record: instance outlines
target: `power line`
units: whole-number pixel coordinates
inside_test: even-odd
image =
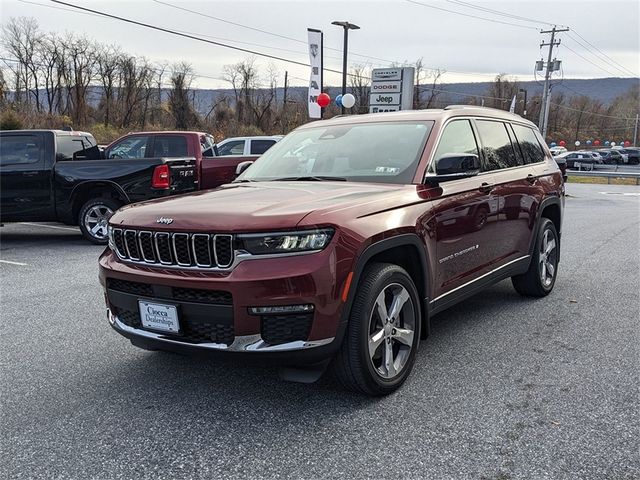
[[[109,18],[174,35],[222,47],[244,52],[249,54],[267,58],[301,66],[309,67],[309,64],[302,62],[274,55],[253,50],[199,37],[197,36],[142,22],[96,10],[91,9],[58,0],[50,0],[51,2],[63,5],[84,11],[100,15]],[[337,70],[325,68],[324,70],[333,73],[342,74],[342,72]]]
[[[628,117],[610,116],[612,115],[600,114],[595,112],[587,111],[566,106],[554,102],[550,102],[551,104],[560,108],[572,111],[580,112],[586,114],[602,117],[607,118],[619,119],[624,120],[634,120],[634,118]]]
[[[530,18],[504,12],[486,7],[484,7],[459,0],[445,0],[449,3],[455,4],[466,7],[494,14],[508,18],[539,24],[554,25],[553,23],[541,20],[538,20]]]
[[[537,28],[529,26],[521,25],[509,22],[487,18],[465,13],[436,6],[424,3],[414,0],[405,0],[406,2],[425,7],[467,17],[486,21],[494,23],[506,25],[513,26],[525,29],[537,30]]]
[[[630,70],[623,66],[619,64],[617,64],[621,66],[617,66],[615,61],[609,57],[605,54],[601,52],[602,58],[590,48],[586,46],[577,39],[570,34],[571,39],[587,51],[595,56],[598,60],[603,61],[615,69],[621,72],[626,75],[638,76]],[[581,38],[585,39],[576,32],[575,33]],[[589,42],[585,40],[586,43],[590,43]],[[595,46],[594,48],[599,51]]]
[[[615,64],[616,64],[624,70],[628,71],[631,75],[636,76],[638,75],[638,72],[634,72],[629,69],[628,69],[623,65],[619,63],[609,56],[603,52],[598,48],[587,40],[575,30],[573,30],[573,33],[579,37],[586,43],[592,47],[597,51],[603,56],[605,57]]]
[[[616,77],[617,75],[608,70],[587,58],[576,51],[564,43],[562,46],[567,49],[574,54],[599,69],[612,76],[612,77]]]

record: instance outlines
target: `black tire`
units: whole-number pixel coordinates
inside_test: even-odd
[[[421,309],[420,298],[412,279],[404,269],[394,264],[377,263],[367,266],[363,273],[350,313],[348,326],[340,349],[332,363],[332,368],[342,385],[351,390],[373,396],[385,395],[394,391],[402,385],[410,373],[413,366],[420,338],[421,318]],[[399,296],[394,295],[394,289],[404,297],[408,296],[395,320],[377,323],[381,318],[378,313],[376,301],[380,295],[383,300],[388,299],[391,305]],[[372,326],[378,333],[383,332],[384,338],[374,350],[380,353],[378,360],[369,354],[369,345]],[[396,335],[394,324],[398,326],[397,332],[409,332],[413,327],[413,338],[400,341],[386,336]],[[391,374],[384,364],[386,351],[391,351],[391,364],[396,375]],[[398,355],[398,371],[396,371],[394,355]],[[379,369],[384,369],[388,375],[387,379]],[[379,360],[379,368],[374,364]],[[391,350],[387,350],[387,343]]]
[[[552,291],[557,277],[558,269],[560,247],[560,243],[557,231],[553,222],[550,219],[542,217],[539,224],[535,244],[534,251],[528,271],[522,275],[512,276],[512,282],[514,287],[517,292],[523,296],[542,297],[547,295]],[[552,238],[554,242],[554,248],[544,256],[542,251],[546,236],[548,246]],[[548,267],[549,263],[553,267],[553,271]],[[543,282],[543,274],[545,278]]]
[[[87,201],[80,209],[78,216],[78,225],[84,237],[92,243],[105,246],[108,242],[108,237],[106,233],[106,223],[102,220],[107,220],[121,205],[119,202],[111,198],[103,197],[98,197]],[[106,214],[96,218],[100,218],[98,231],[93,230],[96,224],[91,222],[89,217],[91,217],[93,212],[99,212],[100,210]]]

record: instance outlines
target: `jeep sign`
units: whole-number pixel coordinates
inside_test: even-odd
[[[400,68],[373,69],[371,77],[372,81],[370,91],[369,104],[370,106],[369,113],[376,113],[412,109],[413,105],[414,67],[403,67]]]

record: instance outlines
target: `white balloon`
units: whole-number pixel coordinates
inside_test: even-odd
[[[612,147],[616,145],[616,142],[611,142],[610,145]]]
[[[580,141],[575,141],[575,145],[576,147],[580,145]]]
[[[354,106],[355,104],[355,98],[352,94],[348,93],[342,96],[342,105],[346,108],[350,108]]]

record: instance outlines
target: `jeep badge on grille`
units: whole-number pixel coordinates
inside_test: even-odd
[[[168,225],[172,223],[174,219],[165,217],[159,217],[156,221],[156,223]]]

